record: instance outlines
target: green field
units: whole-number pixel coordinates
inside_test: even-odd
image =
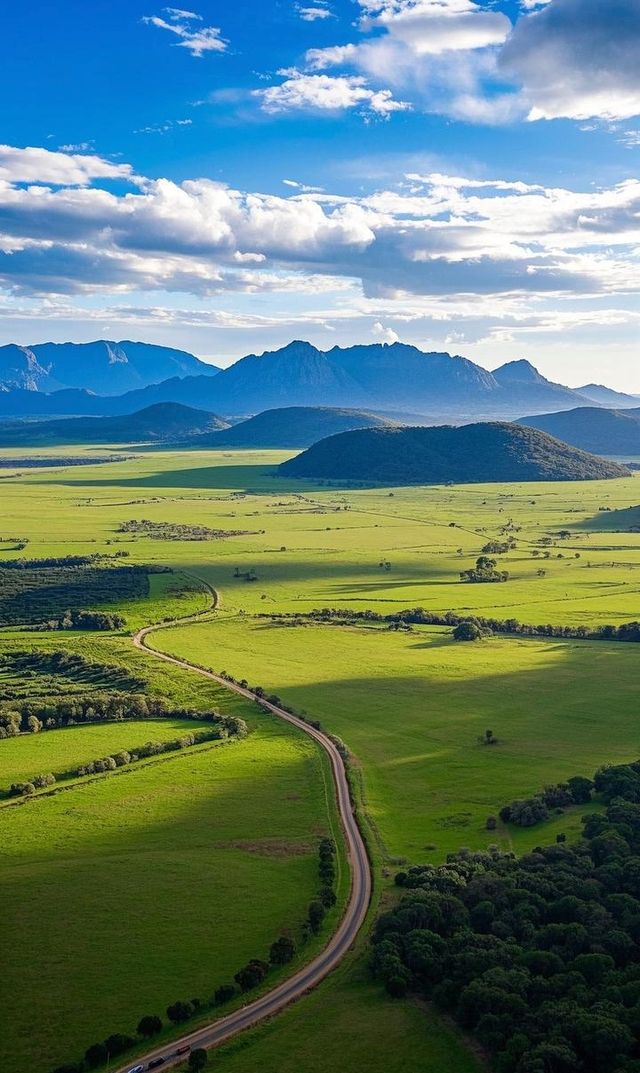
[[[6,789],[11,781],[21,782],[28,781],[35,775],[45,772],[62,773],[78,767],[94,759],[110,755],[121,750],[134,751],[147,741],[163,741],[176,738],[187,731],[207,728],[205,723],[168,718],[141,721],[83,725],[35,734],[21,736],[2,743],[0,751],[0,791]]]
[[[591,775],[600,764],[640,757],[640,730],[636,710],[638,659],[637,646],[618,643],[546,641],[498,637],[473,645],[455,643],[446,629],[423,628],[406,635],[379,628],[348,628],[314,625],[295,627],[221,616],[220,620],[162,631],[154,639],[155,646],[224,669],[238,677],[246,664],[245,652],[251,651],[252,678],[298,709],[308,712],[348,743],[363,773],[366,808],[380,834],[384,855],[411,861],[439,860],[462,845],[477,848],[496,842],[519,849],[539,843],[540,829],[501,828],[488,834],[484,821],[516,797],[527,796],[575,774]],[[554,820],[558,831],[579,830],[578,812]],[[490,727],[500,743],[488,748],[477,741]]]
[[[148,679],[150,691],[181,703],[248,715],[254,729],[246,741],[176,757],[3,811],[2,868],[11,926],[18,939],[3,980],[5,1006],[19,993],[38,997],[14,1016],[7,1073],[29,1068],[41,1073],[112,1031],[130,1031],[141,1013],[160,1012],[175,998],[205,997],[249,956],[262,956],[280,929],[301,920],[315,885],[314,840],[335,818],[325,795],[326,771],[313,744],[218,687],[133,650],[127,633],[148,622],[187,616],[208,606],[199,578],[219,590],[222,609],[214,615],[155,634],[155,646],[264,686],[341,736],[354,756],[363,805],[375,830],[379,890],[397,860],[435,861],[459,847],[497,842],[520,849],[580,828],[578,810],[529,831],[484,831],[485,818],[516,796],[525,796],[556,780],[640,755],[640,729],[636,727],[637,656],[636,645],[496,637],[475,645],[455,645],[447,630],[421,628],[402,635],[378,628],[275,624],[253,616],[330,606],[387,613],[414,606],[553,624],[617,624],[639,618],[640,546],[638,478],[573,484],[366,489],[281,480],[273,473],[284,452],[139,451],[130,462],[29,472],[3,482],[4,532],[30,541],[22,552],[0,543],[0,559],[129,551],[126,563],[170,566],[176,573],[152,575],[150,596],[116,607],[128,624],[118,636],[5,632],[2,647],[69,648],[97,662],[118,663]],[[368,981],[364,944],[359,955],[291,1012],[222,1050],[216,1063],[227,1073],[249,1073],[258,1068],[324,1073],[366,1067],[380,1073],[408,1068],[466,1073],[477,1068],[476,1060],[450,1031],[411,1003],[391,1003]],[[463,585],[458,578],[488,542],[508,536],[518,545],[499,560],[511,577],[503,585]],[[118,531],[131,518],[244,533],[201,543]],[[0,743],[65,751],[67,733],[84,750],[85,733],[152,735],[147,723],[51,732],[38,740]],[[477,744],[487,727],[500,739],[493,749]]]
[[[158,664],[143,653],[133,653],[132,667],[145,666],[155,691],[171,700],[247,716],[252,731],[246,740],[204,746],[151,759],[91,782],[62,787],[58,794],[3,807],[1,865],[7,932],[14,937],[2,977],[2,999],[8,1005],[17,993],[38,997],[17,1006],[3,1035],[3,1073],[17,1073],[27,1067],[37,1073],[81,1054],[89,1044],[114,1031],[131,1032],[142,1013],[160,1012],[178,998],[209,998],[216,986],[227,981],[252,956],[262,957],[284,928],[299,934],[308,903],[317,889],[317,845],[320,835],[335,831],[336,819],[323,758],[309,738],[197,676]],[[32,769],[53,770],[73,755],[74,761],[153,738],[176,736],[176,729],[199,725],[167,720],[74,727],[0,742],[3,777],[10,782]],[[128,642],[102,638],[77,641],[85,652],[110,646],[112,659],[123,659]]]

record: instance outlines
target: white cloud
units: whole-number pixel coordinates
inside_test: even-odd
[[[615,120],[640,115],[640,0],[529,0],[521,0],[521,13],[514,26],[504,13],[469,0],[357,0],[363,13],[358,26],[363,35],[358,41],[309,50],[305,57],[308,72],[339,70],[343,77],[363,76],[370,82],[382,83],[420,109],[477,124],[502,124],[527,118],[532,121],[558,118]]]
[[[505,40],[511,29],[510,19],[500,12],[483,10],[479,5],[468,0],[358,0],[365,11],[364,28],[383,27],[397,40],[408,46],[416,55],[437,54],[452,50],[472,50],[500,44]]]
[[[410,107],[407,102],[395,100],[389,89],[373,90],[362,76],[336,76],[305,74],[293,69],[281,84],[253,91],[254,95],[260,99],[264,111],[272,113],[310,109],[335,112],[358,108],[382,117],[387,117],[393,112],[406,110]]]
[[[303,6],[297,8],[298,13],[303,21],[312,22],[334,17],[333,13],[326,7],[322,6],[314,6],[302,7]]]
[[[286,178],[282,180],[283,184],[297,190],[300,194],[311,193],[319,193],[323,192],[323,188],[319,186],[310,185],[298,182],[298,181]]]
[[[437,172],[409,172],[404,182],[362,198],[315,191],[294,179],[283,179],[288,196],[239,191],[204,178],[175,183],[167,179],[139,180],[124,192],[87,185],[87,159],[97,180],[114,177],[109,168],[120,167],[119,177],[131,176],[130,167],[68,154],[0,149],[0,223],[0,286],[15,295],[118,294],[160,290],[206,296],[257,291],[318,294],[325,288],[360,287],[367,300],[399,308],[402,303],[470,304],[538,301],[545,297],[577,301],[615,295],[637,296],[640,292],[640,180],[631,179],[608,188],[577,191],[500,178],[469,178]],[[376,311],[372,319],[394,332],[388,313]],[[50,185],[37,184],[46,167]]]
[[[542,9],[519,20],[501,54],[499,63],[502,71],[521,85],[523,99],[528,103],[530,120],[565,118],[580,120],[596,117],[609,120],[627,118],[640,114],[640,0],[551,0]]]
[[[399,336],[397,332],[385,326],[379,321],[375,321],[372,327],[372,334],[381,341],[387,343],[393,343],[399,341]]]
[[[190,118],[185,119],[168,120],[160,124],[151,125],[136,129],[132,133],[139,134],[162,134],[169,133],[177,127],[191,126],[193,122]]]
[[[193,22],[201,22],[203,18],[195,13],[175,8],[164,8],[163,10],[169,21],[159,16],[144,16],[142,22],[170,32],[180,39],[176,44],[187,49],[193,56],[200,57],[209,52],[225,52],[228,46],[228,41],[221,37],[221,28],[189,25]]]
[[[73,185],[84,186],[96,179],[132,179],[133,170],[130,164],[117,164],[93,154],[79,155],[73,152],[52,151],[39,147],[30,147],[20,148],[0,144],[0,180],[16,183],[43,183],[57,185]]]

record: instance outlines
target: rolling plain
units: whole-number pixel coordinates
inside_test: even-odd
[[[206,997],[251,957],[262,957],[283,929],[298,932],[316,887],[317,839],[337,830],[325,761],[311,741],[213,683],[160,664],[132,647],[130,633],[146,623],[204,614],[156,633],[154,647],[261,686],[343,739],[351,755],[354,792],[369,839],[376,880],[375,908],[395,898],[389,879],[400,863],[439,863],[454,849],[496,844],[519,851],[580,829],[580,808],[528,830],[503,825],[486,832],[486,816],[554,781],[640,756],[635,700],[636,646],[615,642],[499,635],[473,645],[457,645],[445,626],[393,631],[381,623],[317,624],[305,616],[324,607],[389,614],[415,607],[558,626],[618,625],[639,618],[640,514],[637,478],[569,483],[384,488],[285,480],[274,473],[285,452],[139,450],[124,462],[20,471],[3,451],[1,560],[127,552],[126,563],[170,568],[175,572],[152,574],[148,597],[97,605],[125,616],[125,628],[105,635],[6,628],[0,636],[0,652],[66,649],[146,678],[149,691],[173,704],[240,715],[250,725],[247,739],[190,749],[0,808],[6,923],[16,936],[1,986],[12,1012],[3,1070],[44,1073],[113,1031],[131,1031],[144,1013],[160,1013],[177,998]],[[481,1060],[452,1029],[411,1003],[395,1004],[369,979],[365,935],[353,956],[315,993],[273,1022],[222,1048],[215,1063],[223,1072],[244,1073],[259,1067],[329,1073],[340,1053],[343,1069],[398,1070],[410,1059],[422,1069],[471,1073]],[[1,785],[174,733],[180,721],[76,727],[0,742]],[[510,579],[499,585],[463,585],[459,572],[471,566],[486,544],[510,537],[516,545],[499,559]],[[122,529],[131,520],[172,524],[170,537],[147,529]],[[188,540],[189,526],[205,526],[224,534],[216,539]],[[39,996],[28,1011],[11,1001],[22,989]],[[219,593],[219,609],[210,613],[203,581]],[[488,727],[499,739],[494,749],[478,743]],[[325,935],[337,918],[345,884],[338,880],[339,907],[328,916]],[[316,936],[297,955],[306,959],[323,939]],[[91,458],[91,448],[55,450]],[[347,1010],[351,1036],[339,1028]],[[389,1031],[379,1032],[381,1009]]]

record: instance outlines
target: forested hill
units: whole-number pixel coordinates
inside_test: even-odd
[[[279,467],[282,475],[329,479],[368,481],[395,484],[586,480],[626,476],[630,473],[625,467],[576,449],[538,430],[505,423],[480,423],[457,428],[452,426],[363,429],[336,435],[321,441]]]
[[[186,439],[210,431],[226,429],[229,424],[215,414],[174,403],[163,403],[148,407],[135,413],[119,417],[90,417],[70,418],[34,423],[11,424],[0,427],[0,446],[27,446],[63,443],[121,443]]]
[[[394,426],[399,423],[363,410],[325,407],[284,407],[265,411],[220,433],[215,433],[202,438],[202,445],[249,447],[306,447],[324,438],[342,432],[360,428]]]

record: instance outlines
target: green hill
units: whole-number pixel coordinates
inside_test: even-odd
[[[222,432],[200,438],[202,446],[258,447],[271,448],[306,447],[326,437],[359,428],[397,426],[397,422],[363,410],[322,407],[285,407],[267,410]]]
[[[470,483],[517,481],[588,480],[626,476],[630,473],[625,467],[576,449],[537,430],[506,423],[483,423],[463,426],[415,427],[363,429],[328,437],[279,467],[282,475],[341,480],[371,481],[389,484]]]
[[[640,456],[640,408],[620,410],[595,407],[579,407],[570,410],[551,414],[544,414],[521,418],[518,423],[544,431],[584,450],[607,455],[619,455]]]
[[[0,426],[0,446],[38,446],[62,443],[103,443],[165,441],[189,438],[211,431],[226,429],[229,423],[212,413],[175,403],[160,403],[128,415],[115,417],[80,417]]]

